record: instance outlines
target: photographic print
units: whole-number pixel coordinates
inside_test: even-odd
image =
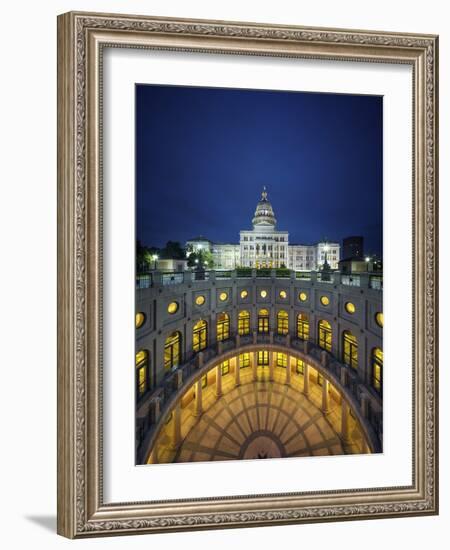
[[[381,96],[136,84],[136,351],[134,371],[136,394],[136,464],[148,464],[327,456],[383,452],[383,429],[383,100]]]

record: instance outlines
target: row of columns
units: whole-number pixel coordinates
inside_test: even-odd
[[[180,401],[174,407],[170,432],[171,438],[171,449],[177,449],[181,441],[181,405]],[[341,436],[343,444],[349,444],[351,441],[349,425],[350,419],[350,407],[347,401],[341,397]],[[202,377],[195,382],[194,418],[203,415]],[[322,399],[321,410],[325,415],[330,413],[329,379],[323,378],[322,389]],[[310,366],[305,362],[303,379],[304,379],[303,393],[307,398],[310,393]],[[222,394],[222,366],[218,365],[216,368],[216,383],[215,394],[218,399]],[[252,369],[253,381],[257,381],[257,352],[253,352]],[[275,352],[271,352],[271,357],[269,363],[269,379],[273,380],[275,360]],[[235,372],[235,385],[240,385],[240,367],[236,363]],[[289,361],[286,370],[286,384],[291,384],[291,367]],[[363,452],[370,452],[369,446],[364,438],[364,447]]]

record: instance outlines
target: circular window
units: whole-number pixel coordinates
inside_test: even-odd
[[[327,306],[329,305],[330,301],[328,297],[326,296],[321,296],[320,301],[322,305]]]
[[[241,298],[244,299],[248,296],[248,291],[246,290],[242,290],[240,294]]]
[[[221,301],[226,301],[228,298],[228,293],[226,292],[221,292],[219,295],[220,302]]]
[[[260,295],[262,298],[266,298],[267,296],[267,292],[266,290],[262,290],[260,293]]]
[[[144,313],[140,312],[137,312],[135,318],[135,324],[136,328],[140,328],[144,323],[145,321],[145,317]]]
[[[345,305],[345,307],[346,311],[350,314],[354,314],[356,310],[355,305],[353,303],[349,302],[348,301]]]
[[[285,299],[287,298],[287,294],[285,290],[281,290],[279,293],[280,298]]]
[[[172,302],[170,303],[169,304],[167,310],[169,314],[174,314],[178,311],[179,307],[179,304],[176,302]]]
[[[375,316],[376,323],[381,327],[383,327],[384,323],[384,316],[382,312],[377,312]]]
[[[198,295],[195,300],[196,305],[201,306],[205,303],[205,297],[202,295]]]
[[[305,301],[307,300],[307,294],[304,292],[300,292],[299,295],[299,300],[304,302]]]

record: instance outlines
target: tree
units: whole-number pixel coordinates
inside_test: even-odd
[[[161,258],[161,250],[156,247],[150,247],[144,246],[138,239],[136,242],[136,269],[137,273],[147,271],[154,268],[154,262],[153,257],[156,255]]]
[[[175,241],[168,241],[165,247],[162,251],[162,257],[169,259],[185,259],[186,257],[184,249],[181,246],[179,242]]]
[[[214,267],[213,257],[211,252],[207,250],[201,249],[190,253],[188,257],[188,267],[195,267],[199,269],[206,269]]]

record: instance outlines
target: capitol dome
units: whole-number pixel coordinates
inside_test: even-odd
[[[274,229],[276,225],[276,221],[271,203],[268,201],[266,187],[264,186],[260,201],[258,202],[252,222],[254,227],[260,228],[265,226],[271,229]]]

